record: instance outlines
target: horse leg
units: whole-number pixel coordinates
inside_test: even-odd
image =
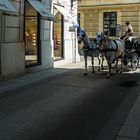
[[[111,74],[111,65],[112,64],[108,63],[109,71],[107,75],[107,78],[110,78]]]
[[[84,75],[87,75],[87,56],[84,52],[85,65],[85,70]]]
[[[104,60],[103,52],[102,54],[101,52],[102,57],[101,55],[102,59],[101,64],[101,69],[104,70],[103,64]]]
[[[115,70],[116,68],[116,72],[117,74],[119,70],[118,69],[118,58],[116,61]]]
[[[94,66],[94,55],[92,53],[91,57],[92,69],[92,73],[95,73]]]
[[[123,69],[123,58],[121,58],[121,68],[120,73],[122,73]]]
[[[102,70],[101,69],[101,63],[100,54],[98,54],[97,58],[98,56],[98,60],[99,64],[98,62],[99,67],[98,65],[98,71]]]

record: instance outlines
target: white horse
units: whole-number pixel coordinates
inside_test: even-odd
[[[103,70],[103,63],[104,59],[102,56],[102,52],[101,54],[100,51],[96,44],[95,39],[91,38],[90,39],[84,30],[80,30],[78,38],[78,42],[80,45],[82,41],[83,43],[83,48],[82,48],[84,56],[85,62],[85,70],[84,75],[87,75],[87,57],[90,56],[91,58],[92,69],[92,73],[95,73],[94,64],[94,57],[97,56],[99,64],[98,69],[99,72],[102,68]],[[100,58],[102,57],[102,59]]]
[[[117,74],[118,72],[118,62],[120,58],[121,62],[121,68],[120,72],[122,72],[123,68],[123,62],[125,51],[125,44],[123,40],[119,39],[114,39],[116,40],[110,39],[110,38],[106,36],[101,33],[100,35],[99,33],[97,39],[96,37],[97,43],[98,45],[99,43],[102,48],[103,53],[104,52],[107,62],[109,69],[109,73],[107,74],[107,78],[111,78],[110,77],[112,74],[112,69],[116,68],[115,69]],[[111,65],[115,64],[115,66],[114,67]]]

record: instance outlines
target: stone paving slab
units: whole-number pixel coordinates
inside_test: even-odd
[[[118,138],[117,136],[116,140],[138,140],[140,139],[140,93],[139,94],[139,95],[138,95],[136,100],[128,115],[121,128],[118,134]],[[140,89],[139,91],[140,92]]]
[[[51,77],[56,75],[61,74],[65,72],[67,72],[70,70],[66,69],[62,69],[64,68],[57,69],[57,68],[55,69],[49,69],[38,72],[35,72],[30,74],[26,74],[22,76],[9,80],[5,81],[0,81],[0,95],[1,95],[5,92],[15,89],[19,87],[25,86],[38,81]]]
[[[123,137],[118,136],[116,140],[139,140],[135,138]]]
[[[132,116],[129,115],[124,123],[126,125],[134,126],[139,127],[140,127],[140,116],[135,116],[135,114],[130,115]]]
[[[139,132],[140,132],[140,128],[138,127],[126,125],[123,125],[118,135],[124,137],[137,138],[138,138]]]

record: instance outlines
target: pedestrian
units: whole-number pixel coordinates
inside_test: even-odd
[[[128,20],[125,24],[126,26],[126,30],[125,34],[121,37],[119,38],[125,40],[130,36],[133,35],[133,29],[129,21]]]

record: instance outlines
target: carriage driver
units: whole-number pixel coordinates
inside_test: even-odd
[[[129,36],[133,35],[133,29],[129,21],[128,20],[125,24],[126,26],[126,30],[125,34],[119,39],[124,39],[124,40],[128,39]]]

